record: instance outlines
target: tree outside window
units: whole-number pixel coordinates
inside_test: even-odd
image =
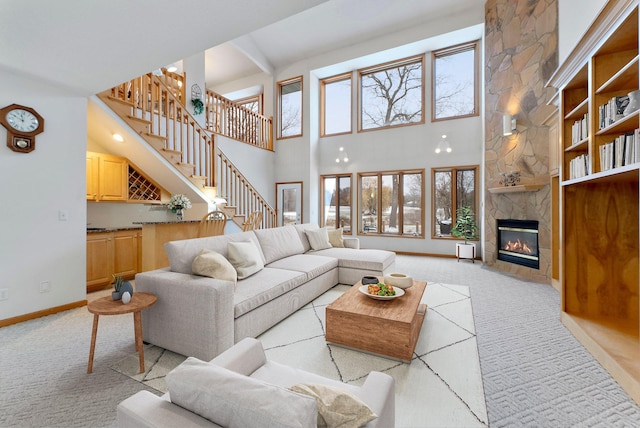
[[[278,107],[278,119],[279,124],[278,133],[278,138],[284,138],[302,136],[302,75],[295,78],[283,81],[277,83]]]
[[[326,136],[347,133],[351,132],[351,73],[350,73],[321,80],[321,136]]]
[[[477,186],[478,166],[470,166],[467,167],[434,168],[432,171],[433,178],[432,203],[432,222],[433,226],[432,233],[434,238],[442,237],[451,238],[451,230],[456,220],[456,214],[459,208],[465,206],[471,207],[474,213],[477,213],[477,197],[476,190]]]
[[[434,121],[479,115],[478,100],[478,75],[477,42],[466,44],[433,52],[433,71],[432,75],[433,99],[432,117]]]
[[[424,170],[418,171],[378,172],[359,174],[359,196],[360,204],[359,233],[386,235],[423,236],[424,213],[423,198],[424,191],[423,184]]]
[[[351,221],[352,213],[351,209],[352,205],[351,200],[351,175],[339,175],[335,176],[321,176],[322,187],[321,192],[322,197],[321,210],[322,215],[321,224],[329,229],[334,229],[343,227],[343,233],[351,233]]]
[[[389,64],[359,71],[360,107],[360,130],[366,130],[419,123],[423,123],[423,102],[424,98],[423,83],[423,56],[420,56]]]

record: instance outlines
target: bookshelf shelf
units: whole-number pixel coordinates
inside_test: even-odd
[[[584,114],[588,112],[588,98],[586,98],[572,110],[568,113],[566,114],[565,119],[578,119],[582,118]]]

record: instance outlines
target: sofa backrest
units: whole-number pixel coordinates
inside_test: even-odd
[[[265,262],[265,257],[261,249],[260,243],[253,231],[238,233],[183,240],[167,242],[164,246],[170,263],[171,271],[187,274],[192,274],[192,262],[202,249],[206,249],[218,252],[226,258],[228,257],[227,246],[228,242],[242,242],[251,241],[255,243],[260,252],[263,262]]]
[[[260,244],[265,260],[265,265],[286,257],[297,254],[303,254],[305,250],[299,235],[295,228],[290,225],[281,227],[253,230]]]

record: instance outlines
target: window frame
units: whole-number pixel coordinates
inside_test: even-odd
[[[469,42],[433,51],[431,57],[431,121],[434,122],[458,119],[479,116],[480,110],[479,100],[480,96],[479,89],[481,82],[479,82],[480,77],[479,68],[479,40]],[[474,51],[474,87],[473,91],[474,97],[474,113],[465,115],[460,115],[436,118],[436,58],[458,54],[470,50]]]
[[[343,174],[328,174],[320,176],[320,227],[326,227],[326,220],[324,215],[325,211],[324,197],[325,191],[325,179],[332,178],[336,179],[336,187],[339,196],[339,178],[349,178],[351,186],[350,187],[350,199],[349,212],[350,218],[349,231],[342,233],[346,235],[353,235],[353,208],[354,204],[353,195],[354,190],[353,181],[353,175],[350,173],[345,173]],[[336,206],[336,226],[340,205],[338,196],[338,203]]]
[[[433,167],[431,174],[431,239],[460,240],[461,238],[450,235],[436,235],[436,225],[437,221],[435,212],[436,210],[436,203],[435,199],[436,195],[436,185],[435,174],[438,172],[451,172],[452,179],[451,182],[451,194],[452,210],[451,229],[455,225],[457,213],[457,171],[474,170],[474,206],[472,207],[479,230],[481,226],[477,221],[478,217],[479,197],[479,165],[468,165],[466,166],[440,167]],[[474,240],[478,242],[479,238]]]
[[[264,108],[263,97],[263,93],[262,93],[242,98],[241,99],[233,100],[236,104],[248,109],[246,105],[256,101],[258,108],[257,114],[263,115]]]
[[[425,179],[425,168],[421,169],[392,170],[384,171],[361,172],[357,174],[357,201],[358,205],[357,214],[357,236],[377,236],[401,238],[421,239],[425,239],[425,198],[426,194]],[[399,231],[397,234],[381,231],[379,226],[383,224],[382,215],[382,198],[380,194],[382,187],[382,177],[388,175],[393,175],[395,174],[399,175],[398,189],[404,189],[404,175],[421,174],[421,196],[420,233],[409,235],[404,233],[404,197],[404,191],[398,191],[398,199],[398,219]],[[363,227],[362,210],[362,177],[377,177],[377,197],[376,232],[365,232]]]
[[[353,71],[322,79],[320,79],[320,137],[325,137],[349,134],[353,133]],[[349,109],[349,130],[335,133],[326,133],[326,116],[325,112],[326,108],[326,85],[329,84],[338,82],[348,80],[350,84]]]
[[[367,132],[393,128],[408,126],[420,125],[425,123],[425,53],[376,65],[356,70],[357,74],[357,132]],[[362,76],[368,74],[374,73],[411,64],[416,62],[420,62],[422,71],[421,76],[421,88],[420,92],[421,98],[421,120],[415,122],[398,124],[394,125],[389,125],[365,129],[362,128],[362,110],[363,106],[362,97]]]
[[[276,82],[277,110],[277,120],[278,124],[277,129],[277,134],[276,138],[280,140],[281,139],[298,138],[303,136],[304,122],[304,94],[303,75],[298,76]],[[282,136],[282,87],[292,84],[297,82],[300,82],[300,98],[301,102],[300,109],[300,133],[292,135]]]

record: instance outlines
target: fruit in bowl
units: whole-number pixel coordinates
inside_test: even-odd
[[[369,284],[367,289],[368,293],[372,295],[383,296],[395,296],[396,292],[392,285],[381,283],[376,284]]]

